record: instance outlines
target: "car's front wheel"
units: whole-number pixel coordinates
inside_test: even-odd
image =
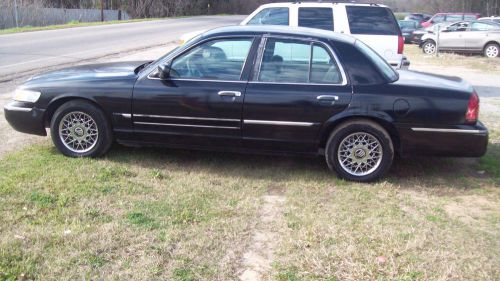
[[[394,150],[391,138],[385,129],[373,121],[360,119],[346,122],[337,127],[330,136],[326,146],[325,155],[328,166],[342,178],[349,180],[364,182],[373,181],[382,177],[389,169],[392,163],[394,155]]]
[[[500,47],[499,45],[494,43],[489,43],[491,44],[487,44],[484,49],[484,56],[490,58],[494,58],[499,56],[500,52]]]
[[[422,46],[422,49],[423,53],[428,54],[428,55],[435,54],[437,50],[436,44],[432,41],[428,40],[430,41],[426,41]]]
[[[57,109],[52,118],[50,127],[52,140],[54,144],[60,152],[67,156],[74,157],[95,157],[103,155],[108,150],[112,143],[112,137],[111,126],[104,113],[98,108],[90,102],[82,100],[74,100],[63,104]]]

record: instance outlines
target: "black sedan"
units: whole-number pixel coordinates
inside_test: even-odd
[[[378,179],[389,170],[395,154],[403,156],[418,154],[446,156],[479,157],[486,152],[489,131],[478,121],[479,99],[473,88],[460,78],[441,76],[402,70],[396,73],[376,52],[360,41],[346,35],[313,29],[264,26],[239,26],[215,29],[207,32],[153,62],[123,62],[81,66],[52,72],[31,78],[17,89],[12,102],[5,106],[5,117],[17,131],[45,136],[48,126],[55,146],[64,154],[71,157],[100,156],[107,152],[114,140],[122,144],[137,146],[164,145],[171,147],[261,153],[324,155],[328,166],[344,179],[367,181]]]

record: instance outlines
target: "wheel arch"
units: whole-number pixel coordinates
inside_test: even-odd
[[[73,95],[64,95],[66,96],[57,97],[50,101],[45,112],[45,116],[44,120],[45,124],[46,127],[50,126],[50,123],[54,114],[60,106],[70,101],[79,100],[85,101],[90,103],[100,110],[106,115],[106,111],[94,100],[90,98],[86,97],[79,96]]]
[[[491,41],[486,42],[483,47],[483,53],[484,51],[489,44],[494,44],[498,46],[500,46],[500,43],[494,40],[489,40]]]
[[[346,122],[356,120],[366,120],[374,122],[384,128],[387,132],[391,138],[395,152],[399,155],[401,154],[401,141],[397,130],[393,123],[393,119],[388,116],[380,115],[382,116],[368,115],[347,115],[328,120],[323,127],[322,131],[320,135],[319,149],[321,150],[325,149],[328,139],[331,134],[337,127]]]

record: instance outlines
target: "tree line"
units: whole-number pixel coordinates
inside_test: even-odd
[[[247,14],[251,12],[260,5],[271,2],[288,2],[286,1],[258,0],[0,0],[1,6],[11,6],[16,1],[18,6],[33,6],[37,7],[96,9],[117,9],[125,11],[134,18],[143,18],[216,14],[226,13],[229,14]],[[361,0],[353,2],[376,3],[380,3],[388,5],[396,12],[420,12],[432,14],[439,12],[471,12],[480,13],[484,16],[500,15],[500,0]],[[323,2],[336,2],[323,0]]]

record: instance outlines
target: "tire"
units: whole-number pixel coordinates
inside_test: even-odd
[[[113,141],[113,137],[111,129],[111,124],[102,111],[90,102],[83,100],[72,100],[61,105],[56,111],[52,117],[50,127],[52,140],[57,149],[63,154],[70,157],[97,157],[106,153],[109,149]]]
[[[500,54],[500,47],[498,44],[494,43],[490,43],[486,45],[484,49],[483,54],[485,57],[492,58],[498,57]]]
[[[394,158],[394,150],[392,141],[389,135],[385,129],[373,121],[362,119],[356,119],[344,123],[338,126],[331,134],[326,145],[325,154],[327,164],[329,168],[337,173],[341,178],[352,181],[367,182],[374,181],[384,176],[391,166]]]
[[[424,43],[422,46],[422,50],[424,54],[431,55],[436,53],[436,46],[435,42],[429,40],[425,42]]]

